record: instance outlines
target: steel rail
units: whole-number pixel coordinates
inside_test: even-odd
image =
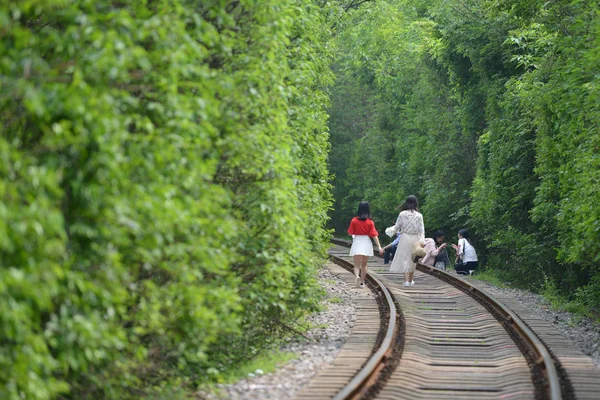
[[[385,364],[385,362],[393,351],[395,341],[394,340],[397,331],[397,327],[396,323],[397,317],[396,305],[391,294],[382,282],[371,274],[367,274],[367,278],[378,288],[384,296],[389,311],[388,320],[388,324],[385,336],[377,351],[372,355],[356,375],[351,379],[349,383],[340,390],[333,398],[335,400],[341,400],[352,399],[358,397],[370,386],[369,384]],[[353,272],[353,265],[350,263],[338,257],[333,257],[335,263]]]
[[[508,331],[510,326],[522,341],[523,340],[534,353],[533,357],[529,357],[524,351],[524,355],[529,359],[531,369],[534,374],[539,371],[543,376],[544,392],[541,396],[545,399],[554,400],[562,400],[560,380],[554,362],[550,353],[546,347],[532,330],[511,310],[505,306],[491,295],[481,290],[464,280],[439,269],[418,263],[416,268],[421,271],[429,274],[447,282],[460,289],[472,297],[490,311],[490,306],[495,312],[491,313],[503,326]],[[515,341],[518,346],[520,344]]]
[[[550,400],[562,400],[561,383],[554,361],[547,347],[527,325],[515,313],[489,294],[479,289],[468,282],[439,269],[418,263],[416,268],[421,271],[427,273],[451,284],[464,292],[473,298],[486,308],[503,326],[523,353],[527,359],[534,378],[541,373],[542,387],[534,380],[538,397]],[[351,247],[351,242],[343,239],[331,238],[332,243],[347,247]],[[333,399],[346,399],[352,397],[342,397],[338,395]],[[519,343],[518,339],[525,343],[526,347]],[[370,361],[367,365],[371,365]]]

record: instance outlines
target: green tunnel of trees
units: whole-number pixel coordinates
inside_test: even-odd
[[[335,62],[336,83],[332,90],[330,117],[331,152],[329,169],[334,175],[334,209],[331,220],[337,233],[342,235],[360,200],[370,201],[377,226],[381,229],[394,223],[398,206],[409,193],[418,196],[428,233],[443,228],[447,241],[455,241],[458,229],[469,228],[484,267],[520,286],[539,288],[547,284],[591,311],[600,307],[600,7],[597,2],[517,0],[471,1],[444,1],[392,0],[371,2],[349,15],[338,37]]]
[[[450,237],[461,227],[471,228],[486,268],[534,286],[550,280],[564,293],[591,309],[600,307],[600,120],[600,9],[594,1],[358,0],[131,0],[6,0],[0,8],[0,399],[123,399],[187,397],[199,385],[219,381],[223,375],[289,333],[303,317],[320,306],[316,273],[332,230],[343,234],[359,200],[370,200],[379,229],[395,220],[395,207],[408,193],[419,196],[428,230],[445,229]]]

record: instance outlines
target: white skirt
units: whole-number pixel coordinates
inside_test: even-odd
[[[358,255],[373,256],[374,254],[373,249],[373,245],[371,239],[368,235],[355,235],[352,244],[349,255],[351,256]]]

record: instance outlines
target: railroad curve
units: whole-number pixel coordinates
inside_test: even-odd
[[[560,389],[570,385],[557,374],[553,358],[543,343],[515,313],[490,296],[461,279],[420,264],[415,275],[416,286],[409,288],[402,287],[398,274],[390,274],[377,258],[371,258],[368,288],[375,290],[379,304],[379,318],[388,319],[379,330],[379,338],[373,346],[372,357],[364,361],[360,369],[333,397],[327,396],[322,398],[346,399],[369,398],[387,399],[408,398],[432,398],[481,399],[492,398],[568,400],[573,392]],[[352,273],[352,264],[347,249],[349,242],[336,239],[329,254],[336,263]],[[339,375],[333,370],[317,378],[317,390],[310,393],[313,399],[319,387],[325,387],[336,378],[339,386]],[[396,327],[388,318],[395,313]],[[404,316],[402,310],[408,311]]]

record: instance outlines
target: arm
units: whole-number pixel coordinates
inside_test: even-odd
[[[398,236],[389,244],[387,245],[382,249],[387,249],[394,246],[398,245],[398,243],[400,239],[400,235],[396,235]]]
[[[370,220],[369,221],[370,228],[370,232],[369,236],[372,237],[377,245],[379,253],[381,254],[383,253],[383,249],[382,249],[379,241],[378,236],[379,235],[375,227],[374,221]]]
[[[378,248],[379,253],[382,253],[383,252],[383,248],[382,250],[378,237],[379,236],[374,236],[373,238]]]
[[[458,246],[455,244],[453,244],[451,245],[454,250],[456,254],[456,259],[458,259]]]
[[[461,241],[459,241],[459,249],[458,254],[461,256],[465,255],[464,254],[465,243],[466,239],[461,239]],[[461,242],[462,240],[462,244]]]
[[[426,256],[420,261],[424,264],[428,265],[427,262],[431,259],[435,257],[436,256],[432,253],[435,251],[437,252],[435,248],[435,242],[430,240],[427,240],[425,244]]]
[[[401,235],[402,234],[398,234],[396,238],[392,242],[390,245],[391,246],[397,246],[399,242]]]
[[[395,224],[385,229],[385,232],[390,238],[401,231],[403,223],[401,217],[401,215],[399,214]]]
[[[447,244],[445,243],[444,243],[437,248],[433,249],[431,253],[433,257],[436,257],[439,253],[441,250],[445,248]]]
[[[353,235],[355,234],[354,221],[354,219],[352,219],[349,227],[347,232],[349,233],[347,234]]]
[[[421,214],[420,214],[418,218],[419,218],[419,229],[418,233],[420,242],[423,243],[425,238],[424,235],[425,232],[424,227],[423,218]]]
[[[401,217],[401,213],[398,214],[397,220],[394,227],[396,231],[397,232],[401,232],[401,231],[403,224],[403,220]]]

